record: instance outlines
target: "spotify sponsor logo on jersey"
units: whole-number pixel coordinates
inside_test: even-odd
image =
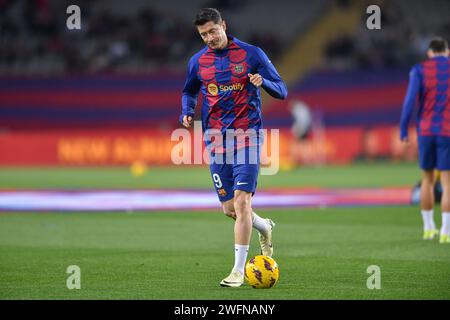
[[[217,95],[220,91],[220,93],[230,91],[242,91],[244,88],[244,84],[242,83],[235,83],[228,85],[223,85],[217,86],[217,85],[213,83],[209,83],[207,87],[208,92],[212,95]]]

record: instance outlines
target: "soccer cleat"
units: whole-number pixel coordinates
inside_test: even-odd
[[[223,287],[240,287],[244,282],[244,275],[238,271],[233,270],[228,277],[227,277],[220,282],[220,285]]]
[[[430,229],[432,230],[428,230],[424,231],[423,235],[423,239],[426,240],[432,240],[439,234],[438,230],[434,229]]]
[[[261,248],[261,254],[267,256],[272,257],[273,253],[272,234],[275,224],[272,220],[268,219],[266,219],[270,227],[267,236],[262,235],[259,231],[259,240]]]
[[[446,243],[450,243],[450,235],[446,234],[441,234],[439,239],[439,243],[443,244]]]

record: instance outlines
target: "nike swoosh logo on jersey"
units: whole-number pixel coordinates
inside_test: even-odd
[[[237,185],[242,185],[247,184],[249,183],[243,182],[237,182]]]

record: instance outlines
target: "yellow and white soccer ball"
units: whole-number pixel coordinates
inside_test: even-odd
[[[274,286],[277,282],[279,278],[279,269],[276,261],[272,258],[268,256],[261,255],[257,255],[249,260],[246,265],[245,270],[245,278],[248,284],[254,288],[270,288]]]

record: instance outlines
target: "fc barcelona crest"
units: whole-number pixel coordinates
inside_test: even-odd
[[[227,194],[224,188],[220,188],[222,189],[218,189],[218,192],[219,196],[224,197],[227,195]]]
[[[237,74],[239,74],[243,72],[244,70],[244,66],[242,65],[236,65],[234,68],[234,72]]]

